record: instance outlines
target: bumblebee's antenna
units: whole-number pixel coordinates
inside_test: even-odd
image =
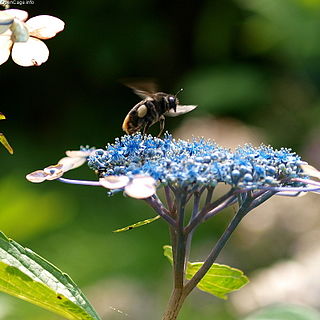
[[[175,95],[176,98],[178,94],[184,90],[182,87]]]

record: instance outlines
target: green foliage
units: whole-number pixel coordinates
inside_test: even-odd
[[[113,232],[118,233],[116,232],[121,232],[131,230],[135,228],[137,228],[153,222],[159,219],[161,217],[158,215],[152,218],[141,221],[138,222],[123,228],[118,229],[113,231]]]
[[[13,154],[13,150],[3,133],[0,133],[0,143],[7,149],[10,154]],[[2,120],[6,119],[4,115],[0,112],[0,120]]]
[[[53,312],[61,315],[67,319],[73,320],[74,319],[85,320],[100,319],[89,302],[69,276],[30,250],[21,246],[13,240],[9,239],[2,233],[0,233],[0,290],[4,292],[30,302]]]
[[[256,52],[274,49],[279,50],[288,57],[293,62],[299,62],[300,59],[305,59],[306,63],[308,59],[320,56],[320,47],[316,44],[319,36],[320,16],[319,3],[303,0],[285,0],[281,1],[273,0],[262,0],[258,1],[252,0],[239,0],[240,3],[250,9],[254,14],[247,19],[245,26],[244,31],[249,49]]]
[[[229,267],[229,266],[217,264],[213,264],[212,266],[197,286],[201,290],[214,295],[222,299],[227,299],[227,294],[234,291],[238,290],[249,282],[249,279],[245,276],[241,270]],[[192,278],[195,273],[200,269],[204,262],[193,262],[195,263],[188,262],[187,267],[186,273],[186,277],[188,280]],[[172,247],[167,245],[162,248],[164,248],[164,254],[168,259],[173,264]]]
[[[10,154],[13,154],[13,150],[6,138],[3,133],[0,133],[0,143],[7,149]]]
[[[77,206],[74,200],[61,192],[50,190],[37,190],[37,188],[30,188],[27,182],[22,180],[23,176],[22,177],[16,174],[12,174],[0,179],[1,208],[0,213],[0,222],[1,230],[18,241],[33,238],[50,230],[54,230],[73,220]],[[16,223],[22,221],[24,223]]]
[[[217,114],[227,110],[233,112],[243,108],[248,108],[253,107],[265,100],[268,92],[267,84],[261,73],[253,68],[246,66],[226,66],[218,68],[198,70],[191,74],[183,83],[183,87],[188,88],[183,95],[185,100],[201,106],[201,111],[212,111]]]
[[[278,319],[285,320],[316,320],[320,319],[320,313],[313,309],[301,306],[291,305],[274,305],[276,306],[271,306],[258,311],[253,314],[248,316],[243,320],[280,320]]]

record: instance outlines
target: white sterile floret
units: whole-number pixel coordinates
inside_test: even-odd
[[[102,178],[99,179],[100,184],[104,187],[108,189],[119,189],[123,188],[128,184],[130,179],[126,176],[115,176],[111,175],[113,176],[109,176]]]
[[[99,179],[100,184],[104,187],[111,190],[118,189],[124,189],[124,192],[129,196],[138,199],[145,199],[150,197],[156,193],[156,183],[155,179],[149,176],[143,175],[136,175],[131,178],[123,175],[121,176],[116,176],[115,175],[104,177]]]
[[[156,193],[156,180],[149,176],[136,175],[125,188],[125,193],[129,196],[138,199],[143,199],[151,197],[152,195]]]
[[[5,10],[0,12],[0,65],[7,61],[12,51],[12,58],[14,62],[21,66],[38,66],[47,61],[49,55],[49,51],[46,45],[40,39],[48,39],[54,37],[56,34],[64,29],[64,22],[58,18],[47,15],[42,15],[31,18],[25,22],[28,16],[28,13],[22,10]]]
[[[62,164],[63,166],[62,170],[65,172],[70,170],[81,166],[86,162],[86,158],[84,157],[65,157],[61,159],[60,159],[58,163],[58,164]]]

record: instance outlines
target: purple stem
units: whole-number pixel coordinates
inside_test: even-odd
[[[169,211],[164,207],[162,203],[158,197],[154,195],[155,196],[144,199],[146,203],[148,203],[158,214],[174,228],[176,228],[176,224],[175,220],[171,218]]]
[[[219,205],[218,206],[207,213],[206,214],[204,218],[204,221],[206,221],[220,212],[229,206],[235,204],[237,201],[237,197],[235,196],[230,196],[227,200]]]
[[[169,210],[170,213],[173,213],[174,209],[174,205],[171,194],[171,190],[170,190],[169,186],[165,186],[164,188],[165,190],[165,194],[167,202],[167,203]]]
[[[254,189],[267,190],[268,190],[276,192],[281,192],[285,191],[285,192],[289,191],[298,192],[302,192],[319,191],[320,189],[320,184],[316,184],[318,185],[317,189],[316,187],[258,187]]]
[[[204,218],[207,213],[214,209],[222,203],[224,203],[229,197],[233,196],[234,192],[234,191],[232,188],[228,193],[224,195],[220,198],[212,203],[205,206],[188,224],[185,228],[185,233],[187,234],[193,230],[197,225],[201,223],[202,219]]]
[[[98,181],[80,180],[69,179],[63,178],[59,178],[55,180],[57,180],[61,182],[69,184],[82,185],[93,186],[97,186],[102,187],[102,185]]]

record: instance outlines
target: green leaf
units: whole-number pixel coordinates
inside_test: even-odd
[[[27,301],[58,314],[67,319],[92,320],[98,320],[100,318],[86,298],[69,276],[61,271],[53,265],[29,249],[23,247],[0,232],[0,290],[6,293]]]
[[[0,143],[7,149],[10,154],[13,154],[13,150],[6,138],[3,134],[4,133],[0,133]]]
[[[0,133],[0,143],[7,149],[10,154],[13,154],[13,150],[6,138],[3,134],[4,133]],[[2,120],[6,119],[5,115],[0,112],[0,120]]]
[[[268,307],[264,308],[246,317],[244,320],[280,320],[278,319],[285,320],[316,320],[320,319],[320,313],[316,310],[304,306],[290,305],[275,305]]]
[[[216,296],[222,299],[227,299],[227,294],[233,291],[238,290],[249,282],[249,280],[244,274],[241,270],[230,267],[226,265],[213,264],[209,270],[197,286],[201,290],[207,292]],[[187,267],[186,273],[186,277],[189,281],[204,263],[202,262],[196,262],[192,263],[188,262]],[[164,255],[168,258],[171,263],[173,263],[172,246],[164,246]]]
[[[131,230],[135,228],[140,227],[153,222],[159,219],[161,217],[158,215],[152,218],[141,221],[140,221],[136,223],[120,229],[115,230],[112,232],[118,233],[116,232],[121,232]]]

